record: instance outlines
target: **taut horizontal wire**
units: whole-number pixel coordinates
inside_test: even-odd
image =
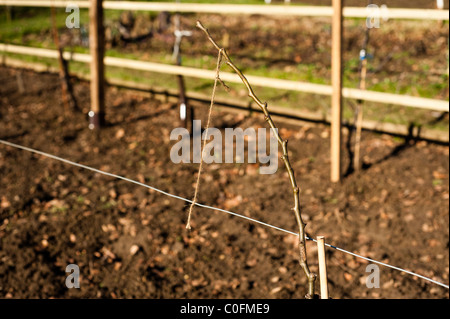
[[[144,187],[155,191],[170,197],[190,203],[192,203],[192,201],[183,197],[171,194],[162,190],[134,180],[118,175],[110,173],[84,165],[50,154],[37,150],[13,143],[6,141],[0,139],[0,143],[12,147],[20,149],[47,157],[59,161],[81,168],[89,170],[100,174],[119,179]],[[415,276],[443,287],[449,289],[449,286],[445,284],[424,276],[401,268],[368,258],[332,245],[325,243],[326,246],[361,259],[374,263]],[[195,205],[204,208],[222,212],[247,220],[261,225],[287,233],[293,235],[298,236],[298,233],[293,232],[252,218],[226,210],[194,202]],[[306,239],[316,242],[317,240],[306,236]]]

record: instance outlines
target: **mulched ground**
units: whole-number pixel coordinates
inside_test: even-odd
[[[117,180],[0,144],[0,298],[304,298],[306,281],[298,262],[296,237],[221,213],[199,208],[194,209],[191,232],[186,230],[187,204],[124,181]],[[327,243],[428,276],[447,284],[449,280],[449,150],[447,145],[410,141],[364,132],[362,146],[365,170],[348,175],[340,184],[329,183],[329,128],[325,126],[294,126],[280,123],[282,137],[289,139],[290,157],[300,186],[303,215],[309,236],[325,235]],[[19,93],[16,80],[17,70],[1,67],[0,72],[0,138],[146,183],[177,195],[192,199],[198,164],[172,164],[169,155],[174,142],[169,139],[171,130],[178,126],[176,105],[113,88],[107,90],[107,126],[98,135],[88,129],[86,114],[89,108],[89,85],[83,82],[75,82],[75,94],[84,112],[64,111],[57,76],[23,71],[25,93]],[[291,209],[293,201],[287,176],[279,160],[280,169],[273,175],[258,175],[258,164],[205,164],[199,195],[199,202],[230,210],[293,231],[297,228]],[[385,267],[380,267],[380,289],[368,289],[365,284],[367,262],[327,248],[330,295],[334,298],[449,298],[447,289]],[[259,115],[236,115],[215,109],[212,122],[213,127],[265,127],[266,123]],[[78,264],[81,272],[81,289],[67,289],[65,267],[72,263]],[[308,242],[310,268],[317,273],[317,252],[315,244]],[[206,105],[196,111],[205,124]]]
[[[375,4],[380,5],[386,4],[390,7],[395,8],[417,8],[436,9],[436,1],[411,0],[396,0],[384,1],[378,0],[372,1],[368,0],[364,1],[358,0],[345,0],[344,2],[345,6],[365,6],[371,2]],[[327,0],[310,0],[312,1],[304,0],[291,0],[292,3],[307,3],[311,5],[326,5],[330,6],[333,1]],[[449,5],[448,1],[444,1],[444,5],[447,10]],[[284,0],[276,0],[272,3],[279,3],[284,2]]]

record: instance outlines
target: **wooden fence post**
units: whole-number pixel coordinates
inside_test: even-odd
[[[333,8],[332,27],[332,81],[331,118],[331,182],[339,182],[341,178],[341,139],[342,117],[342,45],[343,23],[343,0],[333,0],[332,3]]]
[[[98,129],[104,125],[104,118],[105,114],[104,109],[104,64],[103,60],[104,56],[104,39],[103,16],[103,11],[102,0],[90,0],[89,17],[90,20],[89,25],[89,40],[91,60],[90,69],[90,73],[91,81],[90,85],[91,103],[91,109],[89,113],[89,129]]]
[[[328,289],[327,272],[326,266],[325,247],[324,236],[318,236],[317,238],[318,252],[319,270],[320,288],[321,293],[320,295],[321,299],[329,299],[328,293]]]

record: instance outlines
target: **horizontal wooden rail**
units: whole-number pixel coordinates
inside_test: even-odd
[[[274,5],[250,5],[187,3],[143,2],[119,1],[104,1],[103,4],[104,9],[119,10],[152,11],[187,12],[226,14],[251,14],[287,16],[313,16],[332,17],[332,7],[323,6]],[[393,19],[445,20],[449,20],[449,10],[388,8],[386,11],[386,18]],[[81,8],[89,8],[89,1],[51,0],[0,0],[0,5],[11,6],[53,7],[66,7],[69,3],[74,4]],[[343,13],[344,17],[351,18],[366,18],[368,13],[365,7],[345,7]]]
[[[432,129],[416,127],[412,129],[406,125],[364,120],[362,124],[362,128],[369,131],[419,139],[448,144],[449,140],[448,131],[443,131]],[[271,110],[274,120],[296,125],[300,122],[305,124],[313,122],[314,123],[330,124],[330,115],[328,114],[276,106],[272,105]],[[106,81],[110,85],[132,90],[166,101],[178,102],[180,92],[176,89],[169,89],[136,82],[126,81],[119,79],[110,78]],[[252,103],[230,98],[217,97],[215,100],[217,106],[226,108],[227,111],[240,113],[257,112],[261,112],[260,107]],[[38,72],[47,72],[58,73],[58,68],[35,62],[25,62],[14,58],[4,57],[1,62],[3,65],[16,68],[29,69]],[[187,92],[186,96],[191,102],[197,102],[203,105],[209,105],[210,101],[210,96],[195,92]],[[90,76],[77,72],[71,72],[71,75],[83,80],[90,81]],[[351,127],[351,123],[344,122],[345,126]]]
[[[397,105],[443,112],[449,112],[449,105],[448,101],[410,96],[363,90],[348,88],[343,88],[343,98],[356,99],[380,103]],[[207,79],[213,79],[216,71],[158,63],[127,59],[111,57],[105,57],[104,60],[105,65],[166,74],[181,75],[188,77]],[[252,85],[257,86],[316,94],[330,96],[332,92],[331,86],[327,85],[318,84],[248,75],[247,77]],[[0,52],[4,52],[42,57],[47,58],[58,58],[58,52],[53,50],[13,45],[0,43]],[[85,63],[90,63],[91,59],[90,55],[86,54],[65,52],[63,57],[68,60]],[[236,74],[227,72],[221,72],[221,77],[224,81],[232,83],[241,83],[240,79]]]

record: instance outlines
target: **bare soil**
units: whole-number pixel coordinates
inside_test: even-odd
[[[138,186],[0,144],[0,298],[304,298],[306,281],[299,265],[296,237],[219,212],[200,208],[193,210],[192,231],[186,231],[187,203]],[[325,126],[294,126],[280,123],[282,137],[289,139],[290,156],[301,190],[302,210],[309,236],[324,235],[331,244],[432,278],[449,284],[449,145],[438,145],[420,141],[409,141],[364,131],[362,145],[364,170],[349,175],[338,185],[329,182],[329,128]],[[175,142],[169,139],[171,130],[178,126],[176,105],[114,88],[107,88],[107,126],[98,134],[88,129],[86,114],[89,109],[89,87],[87,83],[74,81],[75,95],[84,112],[64,111],[57,75],[22,72],[26,93],[19,93],[16,80],[17,70],[1,67],[0,72],[0,138],[136,180],[186,198],[192,198],[198,164],[175,164],[170,161],[170,150]],[[204,166],[199,194],[199,202],[230,210],[293,231],[297,229],[292,210],[293,200],[287,176],[280,160],[276,175],[258,175],[258,164],[213,164]],[[368,289],[365,283],[367,262],[332,249],[327,249],[331,298],[449,298],[449,290],[401,272],[380,266],[380,289]],[[214,108],[212,126],[222,129],[226,127],[265,127],[266,123],[259,115],[235,115]],[[66,289],[66,266],[73,263],[81,268],[81,289]],[[313,271],[318,272],[315,243],[308,242],[309,262]],[[198,107],[197,113],[205,124],[207,105]],[[349,162],[345,152],[345,166]]]

